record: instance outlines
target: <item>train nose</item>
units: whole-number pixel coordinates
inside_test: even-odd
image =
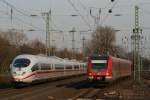
[[[15,76],[14,74],[12,77],[15,82],[22,82],[23,80],[23,76],[22,75],[18,75],[17,72]]]
[[[27,73],[25,71],[20,73],[16,72],[13,72],[13,76],[21,76]]]
[[[15,82],[21,82],[22,80],[18,78],[14,77]]]

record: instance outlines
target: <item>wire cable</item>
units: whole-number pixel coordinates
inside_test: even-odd
[[[26,22],[23,20],[17,17],[14,17],[14,18],[23,23],[34,28],[41,30],[44,30],[40,28],[35,26],[30,23]],[[10,16],[10,14],[8,14],[8,13],[3,11],[3,14]]]
[[[13,9],[23,15],[26,16],[30,17],[30,14],[27,14],[21,11],[17,8],[11,4],[9,3],[5,0],[0,0],[1,2],[5,3],[5,4]]]
[[[79,2],[79,3],[85,11],[90,12],[86,9],[88,8],[79,0],[78,0]]]
[[[79,11],[71,1],[72,0],[67,0],[69,3],[80,16],[81,18],[87,26],[91,29],[91,26],[81,13]]]
[[[109,16],[111,14],[108,13],[101,22],[101,25],[104,24],[104,23]],[[120,0],[118,0],[112,5],[111,10],[114,9],[114,8],[117,4],[119,1]]]

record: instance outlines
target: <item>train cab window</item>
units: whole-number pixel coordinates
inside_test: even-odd
[[[92,69],[95,70],[99,70],[106,69],[106,67],[107,61],[105,60],[95,60],[93,61],[92,62]]]
[[[99,70],[107,68],[106,67],[106,63],[93,63],[93,69],[95,70]]]
[[[16,59],[13,65],[15,67],[25,67],[29,66],[30,62],[31,63],[29,59],[23,58],[19,58],[21,59]]]
[[[39,68],[38,64],[36,64],[31,68],[32,72],[33,72],[37,70],[39,70]]]

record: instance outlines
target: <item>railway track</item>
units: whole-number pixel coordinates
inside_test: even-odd
[[[114,100],[118,98],[119,98],[118,95],[117,91],[116,89],[120,88],[120,85],[124,85],[128,83],[127,82],[130,80],[127,78],[123,79],[125,80],[119,80],[115,82],[110,84],[105,84],[104,86],[104,83],[100,83],[92,84],[90,85],[94,85],[92,87],[85,89],[81,91],[77,94],[71,98],[68,99],[71,100],[97,100],[101,99],[100,100],[105,98],[107,100],[108,98],[108,100],[112,98]]]
[[[58,87],[60,88],[56,87],[59,86],[61,84],[67,84],[71,82],[76,82],[87,78],[85,76],[81,76],[77,78],[73,78],[62,80],[51,82],[46,83],[37,85],[33,85],[32,87],[30,86],[31,87],[26,87],[18,89],[6,89],[2,91],[0,91],[0,100],[41,100],[37,98],[39,97],[38,96],[46,95],[50,95],[48,94],[54,92],[61,90],[62,89],[64,89],[64,87]]]
[[[78,94],[75,96],[71,98],[68,99],[71,100],[81,100],[85,99],[90,100],[91,98],[91,100],[95,99],[93,100],[97,99],[97,97],[98,93],[102,90],[101,89],[97,89],[91,88],[89,89],[87,89],[82,91]]]
[[[145,79],[150,80],[150,71],[147,71],[142,73],[142,77]]]
[[[110,87],[108,84],[103,85],[105,84],[103,83],[95,83],[87,82],[87,85],[89,85],[89,87],[81,90],[79,93],[74,96],[68,99],[71,100],[94,100],[98,99],[99,94],[103,93],[106,89]]]
[[[120,90],[124,89],[120,87],[124,86],[126,89],[127,82],[128,84],[130,80],[122,80],[112,85],[102,86],[102,85],[95,83],[87,82],[86,80],[86,76],[81,76],[79,77],[68,79],[51,82],[46,83],[32,86],[18,89],[5,89],[4,91],[0,91],[0,100],[91,100],[108,99],[115,98],[112,100],[114,100],[117,98],[119,98],[118,91],[115,89],[122,89]]]

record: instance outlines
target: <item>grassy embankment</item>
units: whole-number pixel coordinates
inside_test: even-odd
[[[0,73],[0,89],[9,88],[13,87],[11,82],[12,80],[11,76],[9,75],[11,74],[5,73]]]

